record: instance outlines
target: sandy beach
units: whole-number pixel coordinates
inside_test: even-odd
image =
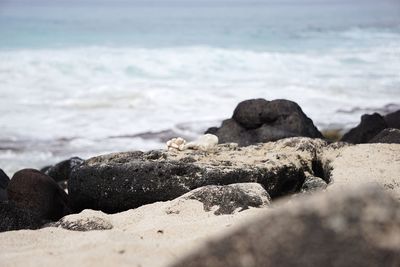
[[[253,208],[227,215],[215,215],[212,211],[205,211],[202,202],[180,198],[174,200],[145,205],[138,208],[119,213],[108,215],[99,211],[85,210],[78,214],[66,216],[65,220],[79,224],[85,221],[94,221],[101,225],[111,225],[113,229],[81,232],[52,227],[48,227],[38,230],[25,230],[0,233],[0,258],[1,266],[41,266],[45,265],[72,266],[170,266],[187,255],[206,245],[208,240],[228,235],[234,230],[267,214],[272,211],[281,210],[294,203],[300,206],[304,198],[311,198],[318,202],[319,198],[334,194],[339,198],[342,193],[354,188],[359,189],[371,184],[378,185],[398,200],[400,195],[399,175],[400,171],[400,144],[363,144],[347,146],[336,149],[329,147],[320,151],[321,158],[328,160],[332,169],[330,178],[331,182],[326,190],[317,194],[298,198],[284,198],[265,208]],[[256,149],[253,159],[245,151],[251,151],[251,146],[240,152],[235,160],[244,164],[250,161],[258,161],[257,152],[260,156],[266,152],[273,156],[274,150],[279,148],[280,152],[294,155],[299,147],[284,147],[291,141],[283,140],[275,143],[267,143]],[[227,148],[222,146],[214,157],[212,152],[206,157],[209,162],[221,160],[223,152]],[[181,153],[174,152],[176,157],[184,157],[194,152],[186,151]]]

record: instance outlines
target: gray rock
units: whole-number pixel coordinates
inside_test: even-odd
[[[215,209],[214,214],[216,215],[227,214],[231,214],[237,211],[239,212],[249,208],[250,207],[255,207],[260,208],[269,206],[271,199],[269,195],[261,185],[257,183],[241,183],[237,184],[234,184],[222,186],[210,185],[195,189],[184,195],[180,198],[187,199],[194,199],[203,203],[205,211],[210,211]]]
[[[217,131],[214,126],[207,131],[212,132],[218,136],[220,143],[228,143],[233,142],[237,143],[241,146],[245,146],[257,143],[273,141],[289,137],[301,136],[315,138],[322,138],[322,135],[314,125],[312,121],[303,112],[299,105],[294,102],[286,100],[279,100],[267,101],[263,99],[253,99],[240,102],[234,111],[232,118],[224,121]]]
[[[27,209],[36,214],[41,218],[44,219],[56,221],[65,215],[69,213],[68,201],[68,197],[65,192],[61,189],[53,179],[37,170],[31,169],[23,169],[14,174],[7,188],[8,196],[9,200],[15,203],[20,208]]]
[[[328,185],[327,182],[322,179],[322,178],[310,175],[306,175],[306,178],[301,188],[300,192],[305,193],[312,193],[326,189]]]
[[[189,266],[193,267],[208,266],[218,267],[269,266],[291,267],[296,266],[366,266],[400,266],[400,203],[376,187],[364,187],[353,190],[324,193],[313,195],[301,201],[290,202],[286,205],[276,208],[257,220],[252,221],[226,236],[210,242],[173,266],[178,267]]]
[[[11,202],[0,202],[0,232],[16,230],[27,229],[37,229],[41,227],[45,222],[36,214],[27,209],[20,208]]]
[[[2,201],[6,201],[8,199],[7,194],[7,187],[10,180],[8,176],[6,175],[2,169],[0,169],[0,202]]]
[[[369,143],[393,143],[400,144],[400,130],[398,129],[391,128],[387,128],[383,130],[368,142]]]
[[[278,142],[240,148],[233,146],[221,145],[209,152],[188,150],[183,152],[161,151],[116,153],[93,158],[74,168],[70,179],[68,189],[72,208],[77,211],[89,208],[110,213],[118,212],[138,207],[142,205],[162,201],[172,200],[194,189],[208,185],[226,185],[234,183],[241,183],[256,182],[261,184],[272,198],[294,193],[299,191],[305,179],[304,171],[312,171],[312,160],[316,154],[315,150],[326,143],[318,139],[298,138]]]
[[[366,114],[362,116],[360,124],[355,127],[345,134],[343,136],[341,140],[342,141],[355,144],[368,143],[370,140],[387,127],[387,125],[383,117],[377,113],[370,115]]]
[[[88,216],[84,214],[74,214],[62,218],[57,222],[46,225],[46,227],[57,227],[73,231],[84,231],[105,230],[109,230],[113,228],[113,225],[107,219],[102,216],[90,215]]]

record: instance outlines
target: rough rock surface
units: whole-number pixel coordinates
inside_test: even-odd
[[[400,266],[400,203],[375,187],[361,187],[354,191],[331,192],[327,194],[323,193],[274,210],[262,217],[242,227],[220,239],[209,243],[178,263],[173,267],[188,266],[196,267],[205,266],[222,267],[267,266]]]
[[[195,189],[179,198],[186,199],[194,199],[203,203],[205,211],[209,211],[213,210],[215,215],[228,214],[232,214],[237,211],[239,212],[252,207],[260,208],[269,206],[271,198],[262,186],[257,183],[241,183],[237,184],[234,184],[223,186],[210,185]]]
[[[386,122],[388,127],[393,128],[400,129],[400,110],[398,110],[396,111],[388,114],[384,117],[385,121]]]
[[[2,201],[6,201],[8,199],[7,194],[7,187],[10,180],[8,176],[6,175],[2,169],[0,169],[0,202]]]
[[[117,153],[93,158],[74,168],[69,183],[69,193],[71,204],[74,210],[78,211],[89,208],[111,213],[138,207],[142,205],[159,201],[171,200],[199,187],[207,185],[225,185],[236,183],[256,182],[261,184],[272,198],[299,191],[305,179],[304,171],[314,172],[312,163],[318,153],[317,151],[327,144],[320,139],[300,138],[292,138],[273,143],[261,144],[242,148],[232,145],[220,145],[207,152],[189,150],[180,152],[168,151],[133,152]]]
[[[382,116],[377,113],[370,115],[366,114],[362,116],[360,124],[355,127],[345,134],[343,136],[341,140],[342,141],[355,144],[368,143],[370,140],[387,127],[385,120]]]
[[[76,231],[82,231],[105,230],[109,230],[113,228],[113,226],[107,218],[105,214],[99,213],[95,213],[90,210],[85,210],[78,214],[74,214],[63,217],[58,222],[52,223],[46,226],[54,227],[58,227],[69,230]]]
[[[14,202],[18,207],[29,210],[36,214],[41,218],[55,221],[69,213],[68,202],[68,197],[65,192],[61,189],[53,179],[37,170],[31,169],[24,169],[15,173],[10,182],[7,189],[9,200]]]
[[[211,133],[217,135],[220,143],[228,143],[232,142],[237,143],[241,146],[245,146],[257,143],[273,141],[289,137],[301,136],[315,138],[322,138],[322,135],[314,125],[311,119],[306,116],[298,104],[294,102],[286,100],[278,100],[268,101],[264,99],[251,99],[239,103],[235,110],[231,119],[223,121],[221,127],[217,129],[214,127],[209,129],[206,133]]]
[[[0,202],[0,232],[16,230],[27,229],[38,229],[43,224],[42,220],[38,216],[27,209],[23,209],[18,207],[12,202]]]
[[[398,129],[390,128],[386,128],[369,141],[369,143],[393,143],[400,144],[400,130]]]

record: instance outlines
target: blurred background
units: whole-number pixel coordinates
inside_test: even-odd
[[[400,105],[400,0],[284,0],[130,0],[0,0],[0,166],[10,175],[16,170],[27,167],[39,168],[72,156],[87,157],[108,152],[138,149],[145,150],[164,147],[165,139],[177,135],[190,139],[202,134],[208,127],[219,125],[223,119],[230,117],[238,102],[251,98],[285,98],[297,102],[320,129],[347,129],[358,124],[361,114],[376,111],[383,113],[399,109]]]

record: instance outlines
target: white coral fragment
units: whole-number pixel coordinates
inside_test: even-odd
[[[208,151],[209,150],[218,144],[218,137],[214,135],[210,134],[205,134],[197,139],[197,140],[187,143],[184,139],[180,137],[171,139],[166,143],[168,151],[169,150],[176,150],[181,151],[189,149],[196,150]]]
[[[167,148],[169,150],[177,150],[182,151],[186,149],[185,147],[186,143],[186,142],[183,138],[179,137],[178,138],[174,138],[166,142]]]

